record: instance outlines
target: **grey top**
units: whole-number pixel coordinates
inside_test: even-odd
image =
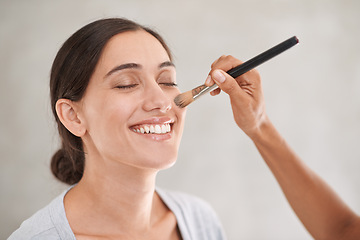
[[[183,240],[221,240],[226,238],[220,222],[210,205],[197,197],[191,196],[184,193],[166,191],[158,188],[156,190],[163,201],[174,214],[176,216],[177,222]],[[70,227],[68,220],[67,220],[63,201],[66,194],[70,189],[68,189],[56,198],[48,205],[34,214],[34,215],[22,223],[19,229],[16,230],[7,240],[37,240],[41,239],[52,240],[76,240],[75,236]]]

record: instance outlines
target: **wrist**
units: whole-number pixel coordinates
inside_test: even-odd
[[[247,134],[253,142],[257,145],[261,144],[261,145],[269,143],[278,138],[279,138],[279,134],[267,115],[265,113],[264,115],[256,128],[251,133]]]

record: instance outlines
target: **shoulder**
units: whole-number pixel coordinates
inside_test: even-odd
[[[43,238],[43,240],[45,236],[50,237],[47,239],[55,239],[57,238],[52,238],[48,235],[51,234],[53,235],[56,234],[56,229],[52,221],[51,220],[50,211],[50,207],[51,203],[49,205],[40,210],[33,215],[22,223],[20,227],[9,237],[9,240],[22,239],[38,239]]]
[[[210,204],[202,199],[198,197],[185,193],[173,191],[169,191],[161,189],[157,189],[157,192],[160,196],[164,202],[175,215],[177,219],[179,225],[183,224],[188,231],[191,239],[225,239],[225,235],[220,221],[216,213]]]
[[[215,213],[213,209],[209,203],[200,198],[196,196],[181,192],[176,191],[172,191],[160,189],[157,189],[157,191],[160,196],[167,205],[175,205],[181,209],[182,211],[196,215],[199,215],[199,217],[202,215],[206,215]]]
[[[63,200],[64,196],[67,191],[65,191],[45,207],[38,211],[33,215],[22,223],[20,227],[7,239],[10,240],[19,240],[17,239],[26,240],[30,240],[47,239],[51,240],[66,239],[73,239],[71,238],[64,238],[64,236],[69,236],[69,229],[70,231],[70,236],[72,235],[71,229],[68,225],[63,204]]]

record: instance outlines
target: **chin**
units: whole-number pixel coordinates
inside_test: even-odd
[[[151,157],[143,158],[147,160],[143,161],[142,160],[140,164],[139,162],[139,166],[141,164],[143,168],[159,170],[163,170],[167,169],[171,167],[176,163],[177,157],[177,153],[175,154],[162,153],[160,154],[153,154]]]
[[[176,163],[177,157],[173,157],[175,158],[167,158],[166,160],[160,161],[156,161],[155,164],[154,162],[152,167],[153,169],[162,170],[168,169],[170,168]]]

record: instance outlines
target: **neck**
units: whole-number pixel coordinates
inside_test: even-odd
[[[75,204],[78,203],[77,209],[82,209],[82,213],[74,207],[73,210],[77,211],[77,215],[89,214],[93,216],[104,216],[104,221],[113,223],[115,225],[122,226],[126,229],[146,230],[150,229],[153,222],[156,222],[158,210],[161,209],[161,200],[155,193],[155,182],[157,170],[142,169],[122,164],[117,162],[109,163],[93,164],[94,162],[87,158],[87,162],[83,177],[77,186],[74,187],[69,193],[68,200]],[[114,229],[114,226],[109,226],[109,229]]]

